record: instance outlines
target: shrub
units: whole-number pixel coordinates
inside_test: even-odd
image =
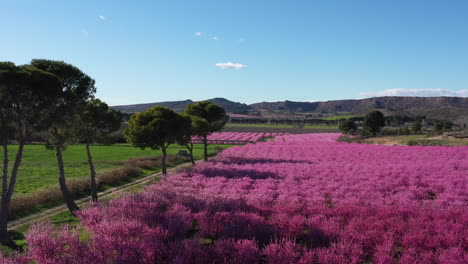
[[[99,185],[115,185],[140,176],[144,173],[139,168],[148,169],[154,169],[160,166],[160,157],[152,157],[150,158],[143,158],[131,159],[126,162],[118,163],[121,165],[125,165],[125,167],[106,170],[100,173],[97,180]],[[26,194],[14,194],[10,208],[10,214],[14,216],[19,216],[23,213],[31,210],[40,205],[51,205],[55,204],[63,198],[62,194],[58,186],[52,186],[45,189],[41,189],[32,193]],[[69,179],[67,182],[67,187],[69,188],[69,192],[75,197],[79,197],[90,192],[90,181],[87,177],[83,179]],[[182,157],[172,155],[168,155],[168,163],[177,163],[186,159]]]
[[[32,209],[39,205],[46,205],[55,204],[63,198],[62,194],[58,186],[53,186],[48,188],[39,190],[32,193],[15,195],[12,200],[10,211],[11,215],[17,215]],[[137,167],[124,167],[123,168],[113,169],[103,172],[99,175],[98,184],[114,185],[120,182],[125,181],[139,176],[143,173]],[[89,192],[90,190],[90,180],[86,178],[87,179],[71,179],[67,181],[67,186],[70,192],[74,197],[78,197]]]
[[[124,164],[130,167],[133,167],[147,169],[154,169],[161,166],[161,157],[159,156],[153,156],[155,157],[141,158],[132,158],[122,164]],[[167,156],[166,160],[168,164],[171,163],[177,163],[186,160],[185,158],[180,156],[174,155],[167,155]]]
[[[342,136],[340,136],[337,141],[340,142],[344,142],[351,143],[353,142],[353,138],[349,137],[351,136],[344,135]]]
[[[383,113],[379,111],[371,111],[365,116],[364,123],[364,128],[372,133],[372,135],[376,135],[381,129],[381,128],[385,126],[385,119]]]
[[[440,121],[436,121],[438,122],[435,122],[434,126],[434,130],[436,131],[440,131],[443,130],[444,126],[444,123]]]
[[[448,145],[447,143],[442,140],[421,139],[420,139],[416,140],[409,140],[407,141],[407,145],[412,146],[444,146]]]
[[[381,136],[391,136],[406,135],[410,135],[411,133],[410,129],[406,126],[399,128],[394,128],[386,127],[382,128],[378,134],[376,135]]]
[[[337,141],[340,142],[352,143],[356,143],[361,144],[365,142],[364,139],[357,136],[353,136],[343,135],[344,136],[340,136]]]
[[[374,134],[370,131],[369,130],[364,128],[365,129],[359,129],[357,133],[358,137],[363,138],[363,139],[368,138],[374,136]]]
[[[405,126],[399,129],[400,136],[401,135],[410,135],[411,133],[410,129],[408,128],[410,127]]]
[[[412,126],[412,130],[417,133],[420,132],[421,132],[422,128],[422,123],[419,121],[417,121],[413,123]]]
[[[353,121],[349,119],[340,124],[339,129],[339,130],[345,134],[354,134],[357,129],[357,126],[354,121]]]
[[[142,175],[142,171],[136,167],[125,167],[121,168],[115,169],[105,171],[100,173],[98,177],[99,184],[104,184],[111,185],[137,177]]]
[[[400,130],[398,128],[384,127],[379,131],[378,136],[391,136],[400,135]]]
[[[14,195],[10,208],[11,215],[16,215],[16,214],[30,210],[39,205],[53,204],[62,199],[63,197],[59,187],[57,186],[53,186],[46,189],[41,189],[35,192],[28,194],[24,194]],[[90,183],[89,179],[71,179],[67,181],[67,186],[71,194],[76,197],[76,196],[81,195],[90,191]]]

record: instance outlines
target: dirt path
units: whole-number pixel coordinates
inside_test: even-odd
[[[50,217],[68,210],[65,204],[64,204],[21,218],[8,222],[8,229],[13,230],[17,229],[45,220]],[[143,186],[158,178],[162,176],[162,173],[158,173],[152,174],[131,182],[126,184],[115,187],[99,193],[98,194],[100,200],[104,200],[113,196],[120,194],[138,186]],[[168,174],[173,173],[180,169],[192,167],[192,163],[185,163],[169,169],[168,170]],[[89,196],[75,201],[79,206],[83,206],[91,201],[91,197]],[[203,160],[200,160],[195,163],[203,162]]]

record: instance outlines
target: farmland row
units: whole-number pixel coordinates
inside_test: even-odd
[[[266,138],[272,138],[279,135],[283,135],[286,133],[275,133],[253,132],[216,132],[209,135],[207,139],[209,143],[220,144],[239,144],[252,143],[260,141]],[[191,142],[198,143],[203,143],[203,139],[200,137],[194,137]]]
[[[334,133],[339,131],[337,127],[321,126],[314,127],[294,128],[290,126],[263,125],[263,126],[256,125],[240,124],[227,124],[222,131],[225,132],[248,132],[253,133],[251,132],[263,133],[267,132],[268,133],[280,133],[297,134],[320,133]]]

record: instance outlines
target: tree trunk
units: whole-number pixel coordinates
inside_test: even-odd
[[[7,197],[2,197],[1,203],[0,216],[0,243],[3,245],[10,247],[16,247],[15,243],[13,242],[8,234],[8,225],[9,209],[10,201],[12,200],[8,200]]]
[[[164,176],[167,175],[166,164],[166,158],[167,156],[166,147],[163,147],[162,150],[163,155],[162,158],[161,166],[162,168],[162,172]]]
[[[25,144],[24,140],[20,140],[19,146],[12,171],[10,181],[8,185],[8,150],[7,141],[3,145],[3,152],[4,156],[3,163],[4,168],[3,168],[2,191],[1,203],[0,214],[0,243],[13,248],[18,249],[18,247],[11,239],[8,234],[8,224],[9,212],[12,198],[17,176],[22,159]]]
[[[8,144],[6,141],[2,144],[3,152],[3,163],[2,190],[2,198],[7,192],[7,188],[8,180],[7,182],[8,176],[8,169],[9,165],[8,152]]]
[[[67,206],[72,215],[75,216],[75,211],[80,210],[74,201],[66,185],[66,181],[65,176],[63,159],[61,146],[57,145],[56,146],[56,154],[59,170],[59,175],[60,173],[59,179],[60,189]]]
[[[87,141],[86,146],[87,153],[89,168],[90,166],[91,184],[91,194],[93,203],[98,201],[97,188],[96,178],[96,174],[94,166],[92,159],[92,156],[90,150],[90,143],[88,142]]]
[[[15,162],[12,169],[10,181],[8,185],[8,190],[7,192],[11,200],[11,198],[13,194],[14,188],[16,181],[17,176],[22,159],[24,148],[24,144],[25,146],[24,140],[20,140],[19,145],[19,146],[15,160]]]
[[[1,203],[0,214],[0,243],[4,245],[10,244],[11,240],[8,235],[7,230],[8,221],[9,213],[8,215],[9,207],[9,203],[7,198],[8,170],[8,146],[6,142],[2,145],[3,149],[3,158],[2,191]]]
[[[203,136],[204,152],[204,161],[208,161],[208,146],[207,135],[206,135],[204,136]]]
[[[191,141],[189,147],[187,147],[189,151],[191,161],[194,166],[195,164],[195,163],[193,155],[193,144]]]

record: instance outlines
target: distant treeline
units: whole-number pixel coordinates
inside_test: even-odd
[[[238,124],[260,124],[283,125],[293,125],[297,124],[310,125],[324,125],[335,126],[339,124],[339,120],[334,120],[312,119],[274,119],[254,118],[230,118],[227,123]]]
[[[251,118],[240,117],[229,117],[228,123],[235,124],[260,124],[283,125],[289,125],[293,126],[298,125],[314,125],[335,126],[339,126],[343,121],[347,120],[351,120],[355,122],[359,125],[364,121],[364,116],[357,116],[338,118],[334,120],[329,120],[321,118],[306,118],[302,119],[294,118],[265,118],[252,116]],[[437,124],[442,123],[447,126],[455,126],[451,121],[443,120],[439,120],[434,118],[430,118],[423,115],[414,115],[414,116],[402,114],[393,115],[385,116],[385,120],[388,126],[406,126],[416,121],[421,122],[428,126],[432,126]]]

